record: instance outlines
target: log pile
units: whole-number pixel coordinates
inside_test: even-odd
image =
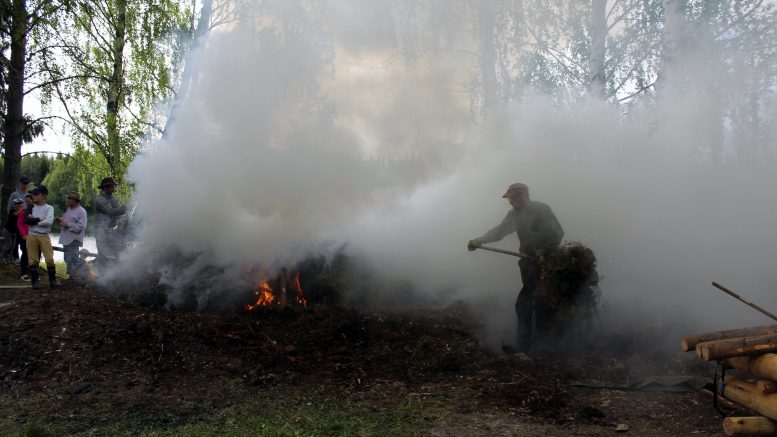
[[[723,427],[726,436],[777,435],[777,325],[765,325],[722,331],[710,332],[684,337],[681,342],[681,349],[686,352],[695,351],[698,356],[706,361],[716,361],[722,363],[726,368],[735,369],[742,375],[734,376],[727,375],[722,381],[718,381],[715,389],[725,405],[729,401],[759,415],[724,418]]]

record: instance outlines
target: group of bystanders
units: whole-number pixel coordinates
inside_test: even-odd
[[[59,288],[50,235],[52,224],[57,223],[60,229],[59,242],[62,246],[68,277],[74,280],[86,280],[88,276],[85,259],[80,254],[80,249],[83,245],[87,226],[87,212],[81,205],[81,195],[75,191],[68,192],[65,197],[67,208],[61,217],[55,217],[54,207],[47,203],[48,193],[47,187],[40,185],[28,191],[31,180],[25,176],[21,176],[17,190],[9,197],[6,220],[3,229],[3,245],[0,251],[0,262],[19,265],[22,280],[30,281],[33,289],[41,288],[38,271],[41,256],[45,259],[50,288]],[[112,178],[104,178],[98,187],[101,191],[95,201],[94,226],[98,252],[96,261],[98,268],[103,268],[117,260],[119,254],[125,245],[123,234],[116,229],[117,218],[126,212],[126,206],[119,206],[113,195],[116,183]]]

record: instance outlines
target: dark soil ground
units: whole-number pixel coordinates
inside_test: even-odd
[[[319,306],[312,310],[284,309],[211,315],[153,309],[95,290],[69,284],[60,291],[0,288],[0,428],[5,435],[77,434],[86,435],[144,434],[151,435],[351,435],[614,435],[618,424],[628,425],[627,435],[671,436],[720,435],[721,420],[706,397],[699,393],[657,393],[575,387],[576,383],[621,386],[652,375],[692,375],[709,377],[712,370],[694,357],[671,353],[646,356],[618,353],[607,348],[567,357],[520,359],[482,348],[473,335],[477,325],[463,303],[444,309],[400,313],[368,313],[332,306]],[[22,283],[8,279],[5,285]]]

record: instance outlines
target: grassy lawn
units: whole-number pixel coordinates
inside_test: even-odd
[[[393,409],[377,408],[366,405],[353,404],[347,399],[327,397],[321,394],[295,395],[279,399],[264,392],[212,413],[188,419],[183,423],[157,423],[164,413],[151,417],[116,421],[97,416],[105,414],[89,413],[81,418],[75,417],[60,423],[31,422],[23,425],[0,419],[0,436],[24,436],[35,437],[69,435],[84,436],[125,435],[144,436],[346,436],[421,435],[433,425],[425,419],[418,405],[402,404]],[[5,410],[11,405],[6,405],[1,409]],[[115,417],[122,416],[117,411]]]
[[[20,284],[24,282],[20,278],[20,267],[13,265],[3,265],[0,269],[0,283],[5,285],[12,284]],[[62,261],[58,261],[54,263],[59,278],[68,278],[67,272],[67,265]],[[46,265],[45,261],[41,261],[39,264],[41,279],[44,282],[48,280],[46,276]]]

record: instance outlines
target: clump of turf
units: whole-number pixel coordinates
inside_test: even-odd
[[[578,242],[567,242],[550,255],[542,257],[540,283],[534,298],[535,310],[538,314],[537,321],[541,326],[537,328],[547,334],[561,335],[571,327],[584,323],[590,323],[595,316],[601,292],[598,286],[599,276],[596,270],[596,257],[591,249]]]

